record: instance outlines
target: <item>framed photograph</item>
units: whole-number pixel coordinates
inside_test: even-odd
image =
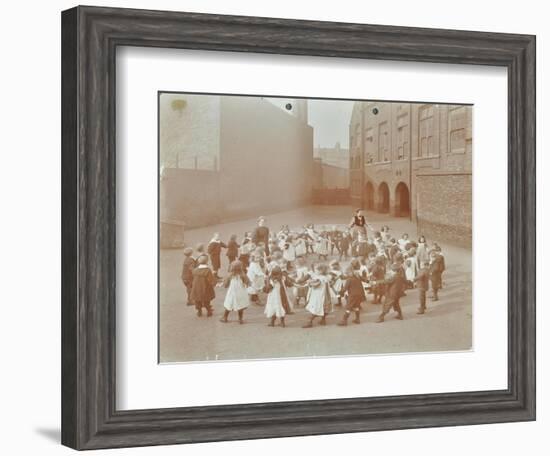
[[[535,420],[535,36],[523,35],[78,6],[62,12],[62,443],[76,449],[91,449]]]

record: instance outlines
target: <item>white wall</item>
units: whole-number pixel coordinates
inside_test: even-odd
[[[49,2],[7,2],[3,7],[1,34],[3,65],[0,74],[2,81],[0,172],[2,219],[0,226],[1,270],[0,302],[2,308],[0,334],[3,366],[0,394],[2,454],[70,454],[69,450],[58,445],[60,414],[60,21],[59,11],[75,5],[69,1],[54,0]],[[550,105],[550,93],[542,82],[550,80],[548,44],[550,36],[544,2],[534,0],[487,2],[465,0],[444,6],[441,1],[360,2],[349,0],[337,2],[299,2],[288,0],[261,2],[251,0],[111,1],[98,1],[101,5],[324,20],[538,34],[537,62],[539,210],[538,233],[548,231],[548,216],[542,212],[550,187],[541,181],[550,171],[550,159],[541,152],[549,148],[549,132],[542,129],[545,124],[544,112]],[[209,444],[111,451],[104,454],[181,454],[198,455],[219,453],[244,455],[293,453],[332,454],[340,452],[382,454],[464,455],[488,451],[497,455],[548,454],[550,421],[549,369],[550,361],[549,311],[545,304],[549,292],[543,288],[543,280],[548,274],[548,244],[539,234],[538,385],[538,422],[466,427],[400,431],[259,441]]]

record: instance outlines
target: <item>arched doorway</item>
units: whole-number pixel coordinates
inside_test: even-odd
[[[406,217],[410,216],[410,205],[409,190],[406,184],[401,181],[397,186],[395,190],[395,215],[399,217]]]
[[[374,210],[375,208],[375,192],[373,184],[370,181],[366,183],[364,191],[364,208],[367,210]]]
[[[388,213],[390,209],[390,194],[388,185],[383,181],[378,188],[378,211],[382,213]]]

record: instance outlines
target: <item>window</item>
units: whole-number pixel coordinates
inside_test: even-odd
[[[404,160],[408,158],[409,152],[409,127],[408,122],[407,115],[403,115],[397,118],[397,128],[398,126],[397,135],[397,160]]]
[[[373,128],[368,128],[365,132],[365,143],[364,147],[365,155],[365,163],[368,164],[373,163],[375,158],[374,135]]]
[[[389,161],[390,157],[389,156],[390,141],[389,134],[388,122],[383,122],[379,124],[379,132],[378,155],[378,161]]]
[[[434,110],[433,106],[420,107],[419,114],[419,140],[418,157],[428,157],[437,155],[434,145]]]
[[[460,106],[458,107],[453,107],[449,109],[449,147],[448,152],[453,153],[464,153],[466,149],[466,106]]]

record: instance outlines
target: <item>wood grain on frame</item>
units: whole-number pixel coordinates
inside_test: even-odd
[[[79,7],[62,12],[62,443],[75,449],[88,449],[246,439],[533,420],[535,416],[535,124],[535,36],[265,18],[90,7]],[[509,103],[508,166],[508,245],[510,261],[508,268],[508,386],[507,390],[434,394],[144,410],[117,411],[115,407],[115,283],[116,221],[115,206],[115,50],[121,45],[153,47],[265,53],[503,66],[508,69]]]

